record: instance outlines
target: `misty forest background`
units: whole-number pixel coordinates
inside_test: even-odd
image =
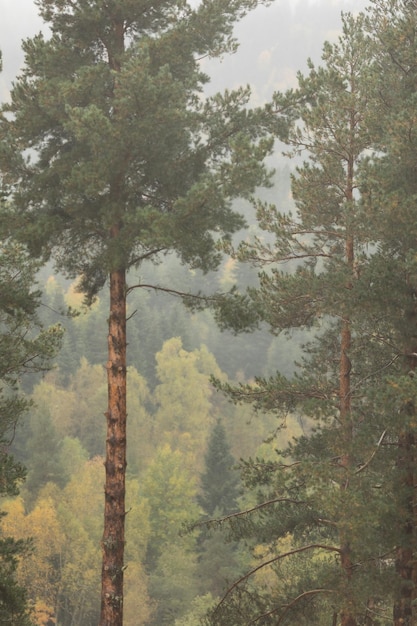
[[[162,292],[140,289],[129,294],[128,350],[129,368],[128,399],[129,423],[127,496],[128,500],[124,622],[126,626],[197,626],[206,612],[220,599],[229,582],[240,576],[266,554],[262,537],[238,541],[216,528],[199,527],[193,532],[180,532],[184,526],[200,519],[214,519],[257,504],[256,490],[243,489],[236,466],[240,459],[262,459],[265,464],[276,461],[276,452],[297,437],[312,433],[313,421],[303,410],[294,408],[279,416],[272,412],[255,411],[251,403],[235,404],[214,386],[211,376],[221,385],[250,383],[256,377],[270,378],[277,372],[289,379],[299,372],[303,346],[315,337],[317,328],[302,328],[289,334],[272,335],[267,324],[248,334],[235,335],[231,330],[220,331],[210,311],[189,312],[180,300]],[[92,626],[98,622],[103,498],[103,459],[105,440],[106,377],[105,372],[108,305],[105,295],[86,310],[74,283],[53,272],[52,266],[44,266],[36,276],[43,295],[38,317],[45,327],[59,323],[65,328],[62,346],[49,373],[26,376],[22,382],[23,391],[33,403],[15,428],[9,452],[29,470],[18,496],[3,500],[2,533],[18,539],[32,538],[32,548],[21,561],[17,575],[32,605],[35,625]],[[238,54],[207,66],[210,92],[251,83],[253,104],[264,103],[276,89],[283,90],[296,85],[296,70],[305,71],[308,56],[319,62],[324,40],[336,41],[341,29],[340,9],[355,11],[364,8],[365,2],[336,2],[329,0],[274,3],[272,7],[258,9],[237,26],[236,35],[241,44]],[[173,254],[159,266],[148,267],[146,276],[132,271],[128,282],[169,286],[180,291],[225,292],[236,284],[241,290],[259,285],[258,270],[238,259],[225,257],[219,272],[206,274],[186,269]],[[35,32],[39,25],[29,11],[15,19],[12,0],[5,2],[0,33],[4,64],[0,87],[3,101],[21,62],[17,45],[19,38]],[[275,170],[271,188],[259,190],[257,196],[287,214],[294,208],[289,177],[299,162],[282,157],[279,144],[270,164]],[[234,243],[268,237],[257,223],[254,206],[243,202],[236,207],[245,217],[249,227],[235,236]],[[290,534],[280,539],[283,550],[292,545]],[[267,573],[257,581],[268,589]],[[68,307],[79,314],[72,317],[64,315]],[[281,576],[291,578],[292,571],[283,571]]]

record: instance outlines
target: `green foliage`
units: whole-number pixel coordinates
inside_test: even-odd
[[[156,455],[147,469],[142,482],[141,494],[148,502],[150,509],[151,533],[148,545],[148,560],[152,563],[164,550],[166,545],[178,542],[178,535],[183,523],[196,517],[198,508],[194,501],[197,489],[196,481],[189,470],[184,466],[182,454],[178,451],[172,451],[168,443],[158,450]]]
[[[190,605],[190,610],[182,617],[175,620],[174,626],[200,626],[202,619],[213,604],[213,599],[210,593],[205,595],[194,598]]]
[[[196,577],[196,554],[184,549],[183,545],[177,543],[166,545],[166,549],[159,557],[157,565],[150,576],[149,589],[151,595],[157,602],[152,622],[155,626],[169,625],[184,614],[190,604],[197,594],[198,589]]]
[[[275,334],[313,329],[293,377],[276,374],[239,387],[217,382],[234,402],[252,404],[258,412],[270,411],[281,417],[296,410],[310,418],[315,427],[286,446],[275,460],[258,458],[242,464],[243,481],[256,498],[255,504],[227,520],[232,538],[256,542],[264,548],[254,548],[258,561],[240,578],[207,620],[213,625],[251,623],[273,624],[285,622],[322,624],[325,619],[345,626],[366,623],[370,599],[378,605],[378,614],[386,614],[394,600],[398,582],[393,565],[395,549],[405,531],[404,514],[412,525],[415,521],[405,493],[410,474],[411,455],[402,431],[414,420],[413,383],[395,382],[401,369],[399,357],[406,342],[404,327],[412,334],[415,328],[406,319],[407,310],[414,310],[401,277],[406,275],[399,250],[403,251],[411,270],[407,244],[395,250],[391,242],[400,231],[387,228],[393,206],[387,207],[374,185],[377,175],[386,180],[379,167],[382,149],[381,136],[375,131],[384,76],[378,63],[377,31],[370,34],[372,19],[343,15],[343,34],[337,44],[324,44],[322,67],[316,68],[310,61],[308,75],[298,75],[298,90],[276,95],[277,102],[289,102],[290,128],[287,140],[291,153],[306,158],[293,177],[292,190],[297,211],[289,214],[263,202],[257,205],[259,223],[268,235],[240,244],[237,257],[260,267],[260,287],[247,290],[257,312]],[[371,151],[375,150],[375,173],[372,169]],[[396,461],[396,444],[402,452]],[[413,274],[407,273],[408,290]],[[393,263],[387,263],[389,249]]]
[[[213,428],[209,439],[205,459],[205,470],[201,476],[201,492],[198,497],[198,502],[207,516],[212,517],[215,511],[221,515],[235,511],[237,504],[237,500],[239,493],[239,477],[234,467],[235,461],[231,453],[226,437],[226,432],[220,419]]]
[[[212,418],[211,413],[212,409],[211,400],[213,390],[209,380],[210,371],[220,372],[213,357],[204,346],[191,352],[184,351],[180,338],[173,338],[164,343],[162,350],[156,356],[157,365],[156,372],[159,382],[154,391],[154,402],[156,402],[155,427],[158,442],[167,441],[173,449],[178,449],[184,452],[191,451],[188,466],[195,469],[200,467],[210,424]]]
[[[27,448],[27,453],[30,460],[30,468],[25,487],[27,491],[27,495],[26,500],[29,506],[34,502],[38,493],[47,483],[52,482],[62,487],[66,478],[65,471],[61,463],[60,446],[60,441],[48,410],[45,405],[40,405],[32,414],[30,426],[31,435],[28,439]]]
[[[24,467],[9,454],[9,447],[18,421],[30,405],[29,400],[20,392],[19,383],[23,375],[47,370],[51,358],[56,352],[61,340],[62,330],[57,326],[46,329],[42,328],[38,321],[36,312],[39,305],[39,292],[33,288],[38,265],[29,258],[23,248],[11,240],[3,239],[0,249],[0,291],[1,295],[0,316],[0,496],[17,495],[19,487],[26,475]],[[26,592],[16,583],[16,571],[19,558],[27,554],[28,547],[24,537],[14,541],[1,527],[0,535],[0,621],[5,624],[24,626],[30,622],[26,602]],[[0,521],[3,527],[3,514],[0,512]]]
[[[197,593],[196,570],[196,557],[194,548],[195,540],[189,536],[179,538],[179,534],[183,524],[197,516],[199,510],[195,502],[197,488],[194,477],[184,465],[183,455],[178,451],[173,451],[167,444],[158,450],[155,457],[147,469],[143,478],[141,492],[149,507],[150,533],[147,547],[146,564],[151,571],[149,591],[157,603],[152,623],[156,625],[169,624],[184,612],[187,605]]]
[[[235,407],[212,389],[208,375],[212,371],[221,379],[226,379],[207,348],[186,350],[177,337],[165,343],[158,355],[157,388],[151,390],[135,368],[129,367],[128,418],[129,435],[126,526],[125,619],[126,625],[172,623],[192,606],[192,598],[211,589],[213,597],[220,595],[227,583],[248,566],[246,553],[233,542],[227,544],[219,532],[198,537],[178,537],[183,524],[197,519],[202,514],[197,502],[198,488],[197,465],[203,471],[209,436],[217,415],[221,415],[226,437],[219,442],[221,449],[230,441],[235,458],[255,453],[255,449],[274,426],[273,417],[251,419],[249,407]],[[59,371],[50,372],[33,390],[32,398],[38,407],[30,410],[29,426],[42,444],[36,447],[28,428],[19,428],[16,454],[30,468],[31,486],[22,490],[26,509],[7,503],[6,531],[18,540],[28,535],[33,537],[35,551],[23,570],[19,566],[18,579],[36,599],[35,620],[41,620],[42,614],[55,615],[54,607],[59,605],[59,621],[65,624],[70,620],[79,625],[95,623],[97,607],[100,531],[102,520],[101,488],[103,471],[101,458],[91,459],[93,448],[86,450],[80,441],[101,441],[102,413],[105,402],[105,371],[82,358],[73,374],[65,380]],[[42,544],[43,525],[38,525],[41,514],[51,526],[51,538],[57,533],[60,552],[58,557],[51,539],[50,546]],[[234,460],[231,456],[224,471],[233,475]],[[163,438],[178,447],[163,449]],[[222,485],[212,484],[214,492],[222,491]],[[181,564],[181,578],[174,565],[177,561]],[[50,452],[45,459],[45,441]],[[178,426],[171,425],[175,414]],[[287,428],[294,432],[290,420]],[[82,412],[83,424],[78,423]],[[56,482],[44,484],[48,479]]]
[[[7,148],[0,153],[0,168],[13,193],[13,206],[1,217],[4,228],[14,230],[36,258],[54,260],[56,268],[70,278],[79,279],[78,287],[90,305],[110,277],[107,433],[105,535],[122,534],[125,520],[126,396],[126,299],[130,290],[126,283],[126,271],[158,263],[169,253],[175,253],[184,264],[204,272],[218,268],[222,255],[217,244],[245,225],[242,216],[231,206],[234,198],[249,198],[258,185],[268,184],[269,175],[263,161],[272,151],[276,117],[268,107],[249,110],[250,91],[246,87],[204,98],[203,87],[209,78],[201,72],[199,60],[203,55],[217,56],[234,48],[232,33],[235,22],[259,2],[255,0],[209,0],[194,6],[182,1],[152,5],[122,0],[106,3],[100,1],[40,0],[36,3],[50,33],[48,40],[42,33],[24,42],[25,65],[11,92],[11,102],[2,108],[0,139],[7,137]],[[122,569],[124,546],[103,552],[102,580],[123,598],[123,576],[113,580],[109,574],[108,552],[115,551],[113,564]],[[102,608],[114,617],[114,608],[102,586]],[[113,481],[116,456],[123,472]],[[117,273],[120,289],[116,299],[114,278]],[[91,451],[92,440],[85,444]],[[117,367],[113,355],[118,354]]]
[[[20,540],[15,540],[10,537],[0,537],[0,620],[2,624],[14,626],[29,626],[32,624],[27,607],[27,598],[26,593],[22,587],[16,582],[16,574],[18,559],[23,557],[28,553],[29,549],[27,542]]]
[[[12,103],[4,107],[15,114],[9,122],[3,119],[4,129],[13,139],[14,159],[3,159],[1,167],[10,182],[19,176],[19,188],[7,219],[29,243],[32,253],[48,256],[53,250],[58,267],[73,277],[81,276],[80,288],[92,298],[103,285],[109,270],[137,266],[147,259],[159,260],[160,254],[174,248],[184,262],[208,271],[219,263],[215,234],[227,235],[242,226],[242,219],[231,209],[230,198],[248,195],[267,179],[261,161],[272,148],[267,133],[276,123],[267,110],[247,110],[249,93],[245,88],[203,99],[200,90],[208,78],[200,71],[195,54],[218,54],[228,48],[233,24],[244,9],[258,4],[226,1],[219,3],[204,2],[195,10],[182,3],[162,3],[157,10],[121,6],[81,5],[75,10],[66,2],[39,2],[40,12],[54,33],[48,41],[41,35],[25,42],[26,67],[12,92]],[[24,159],[22,152],[29,144],[38,156],[32,162]],[[128,23],[124,36],[114,25]],[[26,207],[37,205],[36,216]],[[107,36],[111,23],[115,33]]]
[[[222,423],[219,419],[212,429],[205,454],[205,469],[201,476],[201,490],[197,497],[197,501],[203,509],[205,519],[221,516],[237,511],[240,481],[235,462],[230,450],[225,429]],[[228,581],[232,580],[239,572],[239,563],[238,546],[236,542],[226,544],[223,537],[217,533],[213,534],[203,525],[199,526],[198,547],[199,551],[198,566],[198,575],[201,593],[208,591],[214,597],[220,596]]]

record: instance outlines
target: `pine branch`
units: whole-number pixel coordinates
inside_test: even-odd
[[[397,354],[395,356],[382,366],[378,369],[372,372],[365,376],[359,381],[354,385],[352,387],[350,391],[350,394],[354,394],[352,393],[359,388],[364,382],[375,376],[379,374],[385,370],[391,367],[399,357],[401,355]]]
[[[300,594],[295,598],[288,604],[271,610],[260,615],[255,618],[248,623],[248,626],[250,626],[255,623],[264,618],[272,615],[277,612],[280,608],[284,608],[284,611],[276,623],[277,626],[281,623],[285,616],[292,607],[299,601],[306,597],[323,593],[335,593],[335,591],[330,589],[320,588],[319,589],[309,590]]]
[[[216,613],[230,595],[239,585],[247,580],[257,572],[262,569],[277,562],[283,558],[307,551],[307,550],[320,549],[341,554],[342,550],[335,546],[331,546],[324,544],[309,544],[309,545],[300,547],[282,554],[280,554],[268,560],[253,568],[233,583],[226,591],[216,607],[214,612]],[[294,600],[291,605],[296,601]]]
[[[285,616],[292,607],[298,602],[304,598],[322,593],[335,593],[335,591],[331,589],[321,588],[309,590],[300,594],[290,602],[282,607],[285,609],[281,616],[279,617],[277,622],[277,626],[281,623]]]

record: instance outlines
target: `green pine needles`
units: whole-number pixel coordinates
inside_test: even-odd
[[[256,543],[253,565],[231,586],[206,620],[210,626],[300,624],[329,624],[348,626],[415,623],[416,587],[414,555],[416,549],[415,482],[416,407],[415,358],[415,178],[410,169],[415,161],[414,123],[417,13],[411,3],[393,0],[389,3],[373,2],[368,15],[343,15],[343,33],[336,44],[325,43],[321,67],[310,64],[307,75],[298,75],[298,89],[274,97],[289,117],[288,154],[303,158],[292,178],[292,193],[296,208],[293,215],[259,202],[258,223],[267,235],[241,244],[234,255],[261,268],[258,287],[247,290],[253,306],[275,334],[309,328],[311,340],[304,348],[304,356],[293,379],[280,375],[238,387],[216,383],[235,402],[252,404],[256,410],[285,415],[289,410],[310,419],[306,433],[276,453],[276,460],[251,459],[241,465],[247,491],[256,496],[256,504],[224,521],[233,537]]]

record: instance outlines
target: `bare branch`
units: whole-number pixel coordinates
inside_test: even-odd
[[[381,445],[387,433],[387,430],[384,430],[373,452],[368,460],[363,464],[355,471],[355,475],[356,475],[363,471],[372,461]]]
[[[161,292],[178,297],[182,298],[186,298],[198,300],[206,302],[210,301],[213,302],[222,298],[222,294],[217,294],[209,296],[205,296],[182,291],[156,285],[149,284],[145,283],[139,283],[128,287],[127,291],[127,295],[128,294],[135,289],[141,288],[148,289]]]
[[[138,257],[132,259],[130,263],[131,267],[136,265],[142,261],[147,259],[162,252],[167,252],[167,248],[165,247],[160,247],[162,248],[157,248],[150,250],[147,252],[138,256]],[[129,292],[135,288],[135,286],[133,286],[128,289],[128,293]]]
[[[209,519],[211,520],[205,520],[195,523],[191,528],[197,528],[199,527],[216,523],[221,524],[230,520],[245,516],[262,509],[273,504],[279,503],[283,502],[293,504],[305,504],[308,502],[289,498],[277,498],[266,501],[259,504],[255,506],[245,510],[223,516],[224,517]]]

